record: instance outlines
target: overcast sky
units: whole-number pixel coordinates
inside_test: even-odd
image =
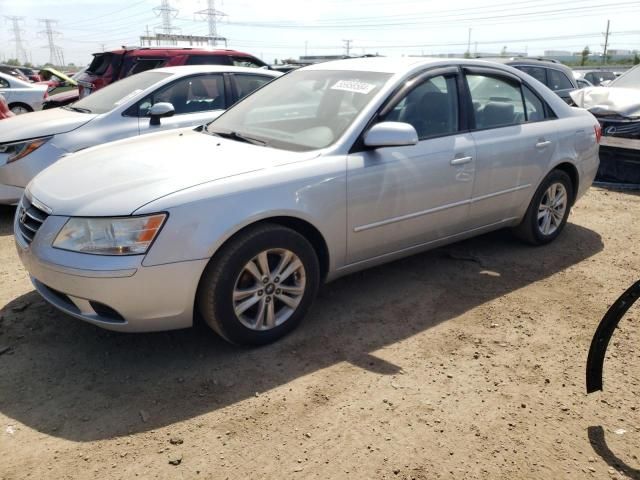
[[[376,53],[387,55],[446,53],[461,53],[467,50],[468,35],[471,27],[471,52],[500,52],[505,45],[511,51],[538,54],[549,49],[579,51],[587,44],[592,51],[601,51],[607,19],[611,21],[610,49],[640,49],[640,1],[575,0],[571,2],[552,0],[485,0],[481,2],[466,0],[324,0],[314,1],[292,0],[227,0],[216,2],[216,7],[227,15],[218,22],[218,35],[228,38],[229,47],[249,52],[269,62],[279,59],[307,54],[345,54],[345,40],[351,40],[351,54]],[[91,53],[124,45],[137,45],[147,26],[152,31],[162,22],[152,10],[162,2],[156,0],[0,0],[0,13],[3,27],[0,31],[0,58],[11,58],[16,56],[11,24],[4,16],[23,16],[23,44],[34,63],[44,63],[50,58],[43,24],[37,19],[48,18],[57,20],[55,42],[63,50],[65,61],[82,65],[90,62]],[[196,20],[195,12],[207,8],[207,0],[170,0],[170,5],[179,11],[171,23],[184,34],[207,35],[208,23]]]

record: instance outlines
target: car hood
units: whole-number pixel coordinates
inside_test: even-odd
[[[229,140],[188,129],[181,129],[123,140],[87,149],[63,158],[36,176],[27,187],[28,193],[52,209],[54,215],[73,216],[103,216],[128,215],[151,201],[194,186],[234,176],[317,157],[319,152],[290,152]]]
[[[579,107],[586,108],[592,113],[597,116],[602,116],[617,115],[625,117],[640,117],[640,89],[608,87],[591,87],[571,92],[570,94],[575,104]]]
[[[73,79],[65,74],[55,69],[48,67],[42,69],[39,71],[47,71],[55,75],[59,78],[71,85],[76,86],[77,82]]]
[[[64,133],[71,131],[85,124],[98,115],[82,113],[57,108],[48,110],[39,111],[13,117],[0,124],[0,143],[10,142]]]

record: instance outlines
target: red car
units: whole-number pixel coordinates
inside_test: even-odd
[[[85,96],[119,79],[148,70],[163,67],[187,65],[229,65],[247,67],[268,68],[267,64],[252,55],[238,51],[222,49],[169,47],[134,47],[105,52],[95,53],[93,61],[82,75],[77,78],[80,98]]]
[[[15,116],[11,111],[9,108],[7,103],[3,95],[0,94],[0,120],[14,116]]]

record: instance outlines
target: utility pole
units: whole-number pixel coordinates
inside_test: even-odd
[[[12,24],[13,40],[16,45],[16,58],[19,62],[26,63],[28,60],[27,54],[22,44],[22,35],[23,31],[20,26],[20,22],[24,21],[24,17],[14,16],[5,16],[6,20]]]
[[[170,6],[169,0],[161,0],[161,5],[158,7],[154,7],[153,11],[157,16],[161,17],[162,22],[161,27],[162,33],[167,35],[171,35],[174,30],[179,30],[171,25],[171,20],[177,16],[178,10]]]
[[[62,51],[61,48],[55,45],[54,37],[61,34],[53,29],[55,24],[57,24],[57,20],[49,19],[39,19],[38,21],[44,24],[45,30],[38,33],[46,35],[48,42],[48,46],[50,53],[50,57],[49,62],[54,65],[62,66],[62,59],[61,55]]]
[[[610,20],[607,20],[607,25],[605,35],[605,39],[603,55],[603,59],[602,63],[605,64],[607,61],[607,55],[608,45],[610,26]]]
[[[471,55],[470,47],[471,45],[471,38],[472,28],[469,28],[468,31],[468,40],[466,53],[468,54],[465,56],[470,57]]]
[[[308,41],[305,41],[305,48],[304,46],[305,57],[308,56]]]
[[[206,20],[208,23],[208,32],[211,44],[216,47],[218,40],[223,40],[226,47],[226,38],[218,36],[217,25],[218,20],[227,15],[224,13],[216,9],[215,4],[215,0],[207,0],[207,7],[206,9],[195,12],[196,15],[199,15],[201,20]]]
[[[343,40],[344,44],[345,42],[346,56],[349,57],[350,55],[351,44],[353,43],[353,40]]]

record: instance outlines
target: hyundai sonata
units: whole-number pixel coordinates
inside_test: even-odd
[[[164,132],[112,143],[73,154],[45,170],[30,183],[16,213],[14,228],[18,252],[38,291],[47,301],[70,315],[102,327],[122,331],[146,331],[191,327],[196,311],[221,337],[238,344],[268,343],[291,331],[308,312],[320,284],[357,270],[496,229],[513,226],[517,235],[533,244],[548,244],[562,232],[573,204],[590,187],[598,166],[599,125],[589,112],[570,107],[540,82],[511,67],[477,60],[365,58],[313,65],[289,73],[250,95],[203,129]]]

